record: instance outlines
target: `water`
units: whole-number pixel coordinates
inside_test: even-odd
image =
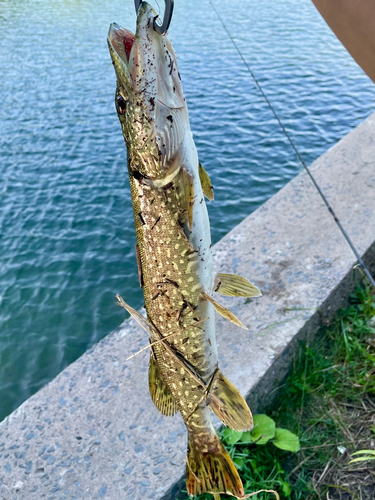
[[[133,29],[135,20],[133,0],[0,0],[0,298],[0,420],[91,346],[116,327],[124,318],[124,311],[115,306],[114,294],[119,293],[136,308],[142,305],[134,253],[135,238],[126,168],[126,152],[114,106],[115,78],[106,45],[106,34],[110,22],[115,21]],[[214,243],[300,171],[293,153],[216,17],[207,0],[176,1],[175,13],[170,33],[177,52],[193,129],[201,161],[212,178],[216,199],[209,207]],[[228,26],[308,164],[375,110],[373,85],[336,40],[308,0],[259,0],[236,2],[214,0]]]

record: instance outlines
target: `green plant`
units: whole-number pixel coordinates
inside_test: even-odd
[[[263,445],[269,442],[273,443],[279,449],[292,452],[296,452],[300,450],[300,445],[298,436],[286,429],[280,428],[276,428],[275,420],[264,414],[257,415],[254,415],[254,427],[252,431],[242,432],[234,431],[228,428],[224,429],[221,433],[221,436],[225,444],[232,445],[238,443],[242,445]]]

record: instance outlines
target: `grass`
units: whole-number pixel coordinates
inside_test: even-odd
[[[256,445],[226,444],[229,452],[238,468],[247,494],[261,489],[276,490],[282,499],[301,500],[375,500],[375,461],[349,464],[355,451],[375,448],[375,297],[369,289],[358,287],[350,299],[350,306],[346,309],[338,312],[331,325],[320,332],[313,346],[301,345],[290,374],[277,399],[266,413],[275,420],[278,427],[286,428],[300,436],[301,449],[297,454],[276,449],[272,444]],[[252,500],[273,500],[275,495],[259,492]],[[199,500],[212,500],[212,495],[200,495]],[[185,492],[178,498],[182,500],[189,498]],[[232,498],[222,494],[222,500]]]

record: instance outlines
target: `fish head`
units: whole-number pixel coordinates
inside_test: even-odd
[[[161,180],[170,177],[176,168],[176,159],[181,149],[186,132],[189,128],[187,109],[177,64],[177,59],[172,45],[167,35],[161,35],[155,31],[154,25],[157,15],[153,8],[146,2],[142,2],[137,13],[137,26],[135,35],[114,23],[109,27],[108,44],[117,79],[116,106],[128,151],[130,170],[136,170],[139,176],[153,180]]]

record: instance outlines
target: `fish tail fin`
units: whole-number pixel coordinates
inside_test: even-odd
[[[191,496],[199,495],[205,492],[212,493],[230,493],[238,498],[244,498],[244,489],[240,478],[236,468],[229,455],[222,444],[213,428],[207,435],[189,432],[188,443],[186,484],[188,493]]]

